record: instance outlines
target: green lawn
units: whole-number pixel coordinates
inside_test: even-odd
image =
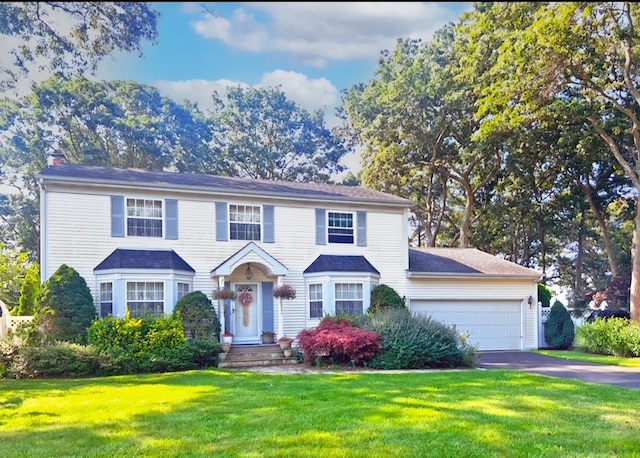
[[[614,365],[628,367],[640,367],[640,358],[628,358],[604,355],[596,354],[592,354],[577,350],[536,350],[535,352],[545,355],[559,358],[597,363]]]
[[[167,374],[67,380],[0,380],[0,457],[142,457],[234,456],[257,457],[521,457],[623,457],[640,456],[640,391],[611,386],[602,386],[511,371],[478,370],[387,373],[272,374],[210,370]]]

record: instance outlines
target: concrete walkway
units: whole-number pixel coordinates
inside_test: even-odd
[[[475,366],[482,369],[508,369],[517,370],[549,376],[579,380],[592,383],[614,385],[635,389],[640,389],[640,368],[632,368],[562,359],[525,351],[517,351],[513,352],[482,352]]]

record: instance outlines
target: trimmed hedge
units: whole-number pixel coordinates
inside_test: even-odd
[[[556,301],[551,308],[547,321],[544,323],[545,341],[551,349],[567,349],[573,345],[575,334],[575,326],[568,311],[561,302]]]

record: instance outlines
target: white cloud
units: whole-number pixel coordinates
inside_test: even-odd
[[[198,34],[206,38],[219,40],[232,47],[251,52],[281,52],[289,54],[307,64],[322,68],[330,61],[342,61],[375,58],[382,49],[394,49],[398,38],[415,38],[430,39],[434,32],[448,22],[456,20],[461,7],[468,4],[460,3],[454,8],[451,3],[429,2],[281,2],[243,3],[228,18],[207,14],[200,20],[192,21],[191,26]]]
[[[300,73],[290,71],[276,70],[276,71],[264,74],[260,83],[255,87],[279,87],[286,94],[288,98],[307,111],[324,110],[335,107],[339,104],[339,92],[327,78],[311,79]],[[213,108],[212,96],[213,90],[223,94],[229,86],[234,86],[250,87],[246,83],[227,80],[200,80],[172,81],[160,80],[153,83],[161,93],[179,102],[188,99],[196,103],[204,112]]]

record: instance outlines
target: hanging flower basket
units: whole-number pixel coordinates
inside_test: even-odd
[[[290,285],[284,284],[284,285],[273,288],[273,295],[275,298],[290,299],[296,299],[296,292],[295,288]]]
[[[215,300],[228,300],[226,299],[234,300],[236,297],[236,293],[233,291],[227,288],[215,288],[212,295]]]

